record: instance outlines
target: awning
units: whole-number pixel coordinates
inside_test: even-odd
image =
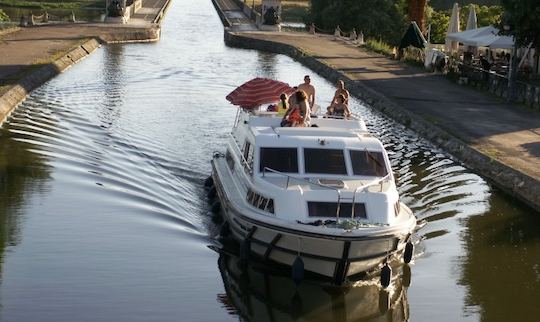
[[[498,29],[492,26],[488,26],[475,29],[467,30],[463,32],[449,34],[447,37],[452,40],[461,42],[465,45],[477,47],[481,47],[500,48],[506,49],[513,48],[514,42],[512,37],[498,35],[499,31]]]
[[[238,87],[225,97],[232,104],[247,108],[251,108],[259,106],[266,103],[271,103],[279,101],[279,98],[282,93],[289,95],[296,91],[286,83],[271,79],[263,78],[255,78]]]

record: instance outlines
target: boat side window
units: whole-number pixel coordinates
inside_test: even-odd
[[[305,173],[328,174],[342,174],[346,176],[347,172],[343,150],[337,149],[319,149],[305,148],[304,153]]]
[[[383,155],[381,152],[373,152],[365,150],[363,151],[355,150],[351,150],[350,153],[351,161],[354,175],[373,176],[383,177],[387,175],[388,171],[386,167]]]
[[[336,217],[338,207],[338,203],[328,202],[320,202],[308,201],[308,213],[309,217]],[[352,217],[352,203],[341,203],[339,207],[339,216],[343,218],[348,218]],[[354,218],[367,218],[365,204],[361,203],[354,203]]]
[[[259,171],[264,172],[266,167],[277,171],[291,173],[298,173],[298,161],[297,148],[265,148],[261,147],[260,150],[260,164]]]
[[[259,209],[273,214],[274,212],[274,204],[273,199],[269,198],[265,198],[265,197],[249,189],[247,192],[246,199],[248,203],[255,207]]]
[[[243,150],[243,156],[250,168],[252,168],[253,156],[253,147],[250,142],[246,140],[243,147],[242,152]]]

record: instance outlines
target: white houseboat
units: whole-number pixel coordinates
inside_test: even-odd
[[[225,151],[215,153],[212,162],[212,175],[206,183],[210,188],[209,195],[219,197],[219,207],[224,217],[224,230],[241,243],[241,252],[293,267],[293,276],[295,269],[314,273],[330,278],[338,285],[355,275],[383,267],[388,270],[388,265],[384,265],[391,256],[402,255],[405,262],[410,262],[412,255],[412,245],[410,238],[416,226],[416,219],[411,210],[400,201],[387,153],[379,140],[369,133],[362,118],[335,119],[320,116],[311,120],[311,127],[280,127],[281,117],[275,112],[239,108]]]

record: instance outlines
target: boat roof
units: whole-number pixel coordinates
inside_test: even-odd
[[[335,148],[367,149],[371,151],[379,151],[384,149],[380,141],[369,134],[361,134],[337,128],[292,128],[252,127],[251,131],[255,139],[257,146],[274,147],[298,147],[296,146]]]
[[[274,113],[264,112],[262,113],[250,113],[248,124],[249,129],[255,140],[256,146],[275,147],[296,147],[300,146],[307,147],[332,148],[367,149],[371,151],[380,151],[384,150],[382,143],[368,132],[366,126],[361,118],[352,119],[312,118],[310,123],[317,127],[280,127],[281,117]]]

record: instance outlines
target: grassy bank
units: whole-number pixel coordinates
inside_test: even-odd
[[[105,0],[83,0],[69,1],[39,0],[30,1],[8,0],[0,0],[0,6],[9,7],[19,8],[36,9],[77,9],[87,7],[98,7],[103,8],[105,5]]]
[[[304,22],[303,18],[308,12],[310,5],[310,0],[282,0],[282,20],[289,22]],[[254,5],[256,10],[260,12],[262,0],[246,0],[246,4],[250,6]]]

